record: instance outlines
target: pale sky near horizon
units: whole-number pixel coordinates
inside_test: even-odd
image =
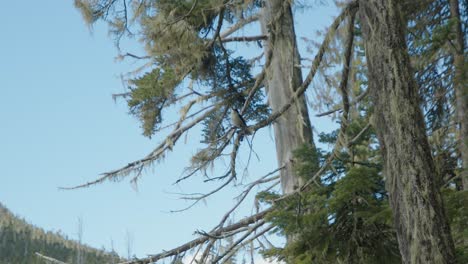
[[[173,185],[196,150],[199,137],[196,131],[189,133],[187,143],[178,144],[163,163],[156,164],[140,181],[136,192],[126,180],[119,183],[106,183],[89,188],[71,191],[58,190],[58,186],[71,186],[94,180],[101,173],[117,168],[146,155],[162,138],[157,136],[150,140],[142,136],[138,121],[129,115],[125,102],[112,100],[111,94],[124,92],[119,75],[136,69],[137,64],[132,61],[115,61],[118,52],[104,25],[98,24],[91,35],[71,1],[44,0],[40,1],[7,1],[2,5],[0,23],[3,36],[0,46],[0,123],[0,202],[27,221],[46,230],[59,231],[76,240],[78,217],[83,219],[83,242],[93,247],[110,249],[112,243],[116,251],[123,256],[127,255],[126,241],[127,233],[133,238],[132,253],[139,257],[170,249],[194,238],[194,230],[210,230],[234,202],[235,188],[213,197],[185,212],[173,214],[167,211],[183,208],[188,204],[173,193],[207,191],[217,185],[203,183],[195,178],[179,185]],[[296,30],[298,37],[314,38],[316,31],[329,24],[337,12],[331,0],[328,5],[314,5],[313,9],[297,12]],[[267,128],[264,133],[256,136],[256,145],[261,161],[252,160],[248,174],[244,175],[246,183],[277,168],[272,130]],[[124,47],[136,52],[141,51],[140,42],[131,39]],[[236,217],[245,217],[253,208],[249,203]],[[315,128],[322,129],[320,123],[329,121],[314,121]],[[214,173],[222,174],[223,170],[214,169]],[[239,163],[247,161],[244,155]]]

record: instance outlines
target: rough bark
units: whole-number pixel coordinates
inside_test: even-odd
[[[404,263],[455,263],[454,247],[440,192],[436,185],[436,172],[426,134],[424,121],[420,106],[417,84],[414,79],[405,40],[405,28],[400,5],[402,1],[394,0],[361,0],[359,10],[365,45],[369,74],[369,87],[374,105],[374,112],[373,123],[381,145],[383,161],[383,172],[386,179],[386,185],[394,218],[401,255]]]
[[[450,5],[451,19],[454,21],[452,30],[454,34],[453,44],[454,50],[453,54],[454,58],[454,68],[455,72],[454,77],[454,86],[456,94],[457,122],[459,126],[459,151],[461,156],[463,169],[461,173],[462,182],[464,190],[468,190],[468,113],[468,85],[466,79],[464,49],[464,35],[462,30],[461,19],[458,0],[449,0]]]
[[[265,55],[272,51],[271,62],[267,71],[265,84],[267,88],[269,104],[273,111],[278,110],[287,103],[292,96],[296,88],[302,84],[302,80],[301,69],[296,65],[300,65],[300,57],[297,47],[293,16],[289,1],[281,0],[270,0],[265,2],[263,10],[263,15],[261,20],[263,33],[269,36],[269,40],[265,47]],[[291,161],[293,158],[292,152],[304,143],[313,144],[313,137],[305,98],[302,96],[298,101],[273,124],[274,130],[277,155],[279,166],[287,166],[281,172],[281,182],[283,193],[290,193],[301,186],[303,182],[294,172]]]

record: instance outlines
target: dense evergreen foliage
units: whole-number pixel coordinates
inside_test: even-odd
[[[299,197],[276,204],[281,209],[269,215],[269,220],[277,227],[274,232],[280,235],[294,237],[293,241],[283,248],[276,248],[262,252],[265,256],[275,257],[288,263],[367,263],[371,264],[388,263],[401,263],[393,220],[387,194],[382,176],[382,168],[378,150],[372,148],[369,144],[376,141],[374,131],[370,131],[361,138],[360,142],[348,150],[341,152],[339,158],[333,163],[333,169],[328,170],[322,178],[309,190]],[[446,209],[450,222],[457,252],[458,263],[468,263],[468,249],[464,241],[468,240],[468,193],[451,188],[443,188],[443,193]],[[296,169],[301,177],[310,178],[318,169],[315,164],[316,152],[307,145],[296,151]],[[260,201],[267,203],[274,201],[280,197],[279,193],[265,192],[257,195]],[[320,134],[320,140],[323,144],[336,141],[336,131],[328,134]],[[322,164],[331,153],[324,150],[319,150],[320,159]],[[351,131],[359,130],[363,125],[353,123]]]
[[[62,234],[54,232],[47,232],[40,228],[34,226],[19,218],[14,215],[6,208],[0,204],[0,264],[44,264],[48,262],[35,255],[36,252],[71,264],[90,264],[117,263],[121,260],[115,252],[107,252],[102,250],[98,250],[85,245],[81,245],[76,241],[71,240]],[[77,255],[81,256],[79,262]]]
[[[296,200],[288,201],[286,206],[290,210],[283,210],[270,214],[270,220],[279,227],[276,232],[294,238],[286,247],[265,251],[265,255],[274,256],[292,263],[401,263],[391,210],[388,204],[388,195],[385,189],[379,143],[373,130],[369,131],[350,147],[343,147],[330,167],[311,189]],[[436,165],[439,184],[442,188],[445,207],[448,216],[455,245],[458,263],[468,263],[468,250],[466,241],[468,240],[468,193],[462,190],[460,176],[463,168],[460,167],[457,136],[456,118],[453,111],[456,107],[454,84],[455,69],[451,43],[455,38],[452,28],[454,21],[450,16],[448,1],[414,1],[412,9],[407,10],[409,50],[415,70],[415,78],[421,88],[422,105],[433,156]],[[371,118],[373,110],[373,103],[366,100],[356,100],[368,87],[368,78],[360,27],[357,23],[355,30],[355,45],[350,88],[350,97],[357,103],[351,107],[351,123],[349,124],[345,141],[351,140]],[[317,100],[317,105],[330,105],[337,96],[324,93],[337,90],[341,77],[329,69],[341,65],[344,42],[343,36],[338,35],[334,49],[330,50],[326,58],[327,62],[322,70],[325,82],[320,84],[322,93]],[[314,164],[316,154],[309,148],[296,150],[296,168],[302,177],[311,177],[318,169]],[[320,143],[331,144],[337,141],[338,131],[320,135]],[[260,193],[258,198],[266,202],[276,200],[280,194],[270,193]],[[332,152],[322,150],[320,159],[322,166]],[[464,3],[459,6],[464,10],[468,7]],[[465,18],[463,30],[467,28]]]

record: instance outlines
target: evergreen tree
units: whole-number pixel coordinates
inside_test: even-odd
[[[424,120],[420,110],[418,88],[413,76],[405,39],[405,24],[402,13],[402,5],[396,1],[380,1],[360,1],[360,8],[369,73],[369,88],[375,105],[374,124],[382,148],[383,166],[387,188],[394,217],[400,251],[404,263],[425,263],[429,262],[444,263],[455,263],[455,257],[454,246],[444,209],[441,195],[437,183],[437,177],[434,163],[431,156],[430,147],[426,137]]]
[[[79,251],[82,258],[82,262],[92,264],[113,263],[112,261],[116,259],[120,259],[114,251],[110,253],[103,250],[98,250],[88,246],[82,245],[75,241],[68,240],[59,233],[47,232],[24,221],[16,217],[6,208],[0,204],[0,263],[5,264],[43,264],[48,263],[44,259],[37,256],[36,252],[46,256],[72,264],[79,263],[76,257]]]
[[[147,263],[169,257],[179,258],[180,254],[199,245],[206,245],[200,261],[210,261],[217,237],[235,239],[229,250],[245,249],[247,241],[258,241],[262,234],[274,228],[289,239],[285,249],[266,250],[265,255],[278,257],[290,263],[425,263],[455,263],[455,252],[446,212],[457,230],[465,231],[463,206],[453,200],[464,201],[464,194],[446,191],[449,207],[444,208],[440,188],[451,184],[458,171],[465,173],[454,154],[457,144],[451,124],[451,110],[456,104],[460,129],[460,138],[464,139],[464,88],[466,83],[463,76],[464,58],[463,31],[457,0],[384,1],[380,0],[345,1],[341,5],[343,10],[326,33],[308,74],[303,81],[299,67],[301,61],[296,42],[292,1],[152,0],[76,0],[75,4],[90,25],[102,19],[108,22],[117,42],[124,36],[134,36],[134,24],[147,51],[147,57],[127,53],[123,56],[148,60],[147,72],[128,81],[128,93],[118,95],[126,99],[131,113],[141,121],[144,135],[150,137],[164,128],[165,112],[168,107],[182,104],[180,119],[171,125],[174,129],[156,149],[144,158],[107,173],[95,181],[77,187],[85,187],[108,180],[118,180],[131,174],[137,182],[143,168],[163,158],[186,132],[199,124],[203,126],[202,142],[206,146],[193,156],[188,173],[177,182],[203,171],[221,156],[230,155],[229,171],[225,175],[207,180],[222,180],[220,187],[205,195],[190,197],[198,201],[237,181],[236,160],[239,147],[252,132],[273,124],[283,194],[267,191],[260,193],[257,198],[270,204],[271,208],[226,227],[226,220],[238,205],[228,212],[216,228],[197,239],[172,250],[142,260],[137,263]],[[332,88],[342,103],[327,113],[341,112],[337,132],[320,137],[323,142],[336,142],[332,150],[318,152],[314,144],[304,93],[317,73],[321,73],[325,83]],[[264,49],[262,56],[255,58],[239,57],[227,43],[234,42],[255,42]],[[260,21],[261,27],[257,36],[231,37],[234,32],[255,21]],[[249,127],[237,127],[228,117],[237,108]],[[264,177],[247,186],[246,196],[254,186],[272,182],[276,177]],[[221,253],[214,260],[229,261],[230,254]],[[445,46],[456,40],[455,50],[448,53]],[[329,68],[342,68],[335,75],[328,76]],[[265,215],[272,225],[261,229]],[[459,148],[464,160],[464,144]],[[257,61],[264,65],[259,68],[254,67]],[[246,235],[236,235],[240,228]]]

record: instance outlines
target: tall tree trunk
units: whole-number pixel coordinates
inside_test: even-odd
[[[426,134],[424,121],[420,106],[418,90],[411,67],[405,39],[405,32],[406,28],[400,8],[401,0],[361,0],[359,10],[365,45],[369,74],[369,88],[374,104],[374,114],[373,121],[381,146],[384,165],[384,175],[395,222],[400,251],[404,263],[455,263],[454,247],[440,192],[436,184],[435,168]]]
[[[265,84],[267,88],[269,104],[273,111],[278,110],[288,102],[297,87],[303,83],[301,69],[296,66],[300,64],[300,56],[297,47],[293,16],[289,1],[283,0],[267,0],[263,9],[262,26],[264,33],[269,35],[269,39],[268,43],[265,47],[265,55],[272,51],[271,64],[267,71]],[[281,182],[283,193],[290,193],[302,185],[303,181],[294,172],[291,161],[293,158],[292,152],[300,146],[306,143],[313,145],[313,137],[305,98],[301,97],[288,111],[273,124],[274,128],[277,157],[279,166],[287,166],[281,173]]]
[[[459,141],[460,139],[459,149],[461,156],[463,168],[461,175],[463,187],[464,190],[468,190],[468,113],[468,86],[466,80],[464,48],[464,35],[462,31],[461,19],[458,0],[450,0],[450,6],[451,18],[453,21],[453,26],[452,30],[455,35],[455,38],[453,42],[454,46],[454,67],[455,71],[454,82],[454,86],[456,94],[457,122],[459,126]]]

